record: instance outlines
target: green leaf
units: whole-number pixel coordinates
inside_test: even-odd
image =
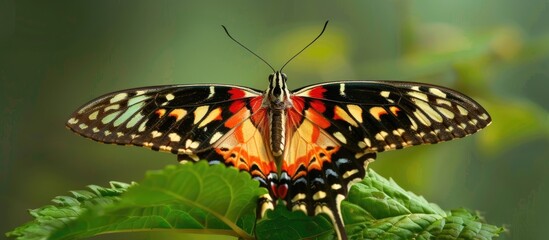
[[[72,197],[58,197],[54,199],[56,206],[47,206],[30,212],[36,219],[12,231],[6,236],[21,239],[68,239],[81,238],[108,233],[154,230],[168,230],[180,232],[229,235],[245,239],[253,238],[257,197],[267,191],[258,187],[258,183],[250,178],[249,174],[219,165],[209,166],[205,161],[194,164],[170,166],[163,170],[150,172],[140,184],[130,185],[112,182],[110,189],[91,185],[88,191],[72,191]],[[498,235],[504,229],[487,224],[475,214],[463,209],[446,212],[423,198],[404,190],[391,180],[387,180],[370,170],[367,178],[352,187],[347,200],[343,202],[341,208],[349,237],[355,239],[488,239]],[[301,212],[290,212],[280,203],[274,211],[268,211],[266,217],[257,222],[255,232],[257,239],[334,239],[335,235],[330,220],[324,215],[310,217]]]
[[[361,182],[353,185],[346,201],[342,202],[341,210],[343,214],[347,232],[350,239],[492,239],[505,229],[484,223],[478,215],[462,209],[445,212],[436,205],[428,202],[422,197],[406,191],[397,185],[394,181],[385,179],[369,169],[368,176]],[[324,239],[334,239],[335,236],[330,222],[326,216],[307,217],[302,212],[289,212],[281,206],[274,211],[268,213],[266,218],[259,220],[256,233],[259,239],[301,239],[305,238]]]
[[[40,208],[40,212],[46,211],[51,212],[47,217],[36,218],[34,221],[12,231],[6,235],[23,239],[70,239],[87,237],[99,234],[121,232],[151,230],[167,230],[172,229],[184,232],[198,233],[203,232],[231,235],[249,239],[255,222],[255,208],[258,196],[267,190],[258,187],[258,182],[251,179],[250,174],[220,165],[209,166],[206,161],[193,164],[170,166],[163,170],[149,172],[146,177],[141,183],[130,188],[119,198],[111,199],[109,196],[85,191],[72,192],[75,198],[65,198],[78,207],[74,208],[66,208],[62,206]],[[53,219],[49,216],[58,214],[57,219]]]
[[[33,221],[23,225],[6,234],[7,237],[11,237],[19,239],[46,239],[50,238],[51,234],[57,230],[63,228],[72,222],[78,220],[87,209],[99,209],[110,206],[117,202],[121,193],[125,192],[130,185],[118,182],[110,182],[110,188],[104,188],[94,185],[88,186],[89,190],[75,191],[71,192],[72,196],[59,196],[51,200],[57,205],[50,205],[29,211],[31,215],[35,218]]]

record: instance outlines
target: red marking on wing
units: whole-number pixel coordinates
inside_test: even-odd
[[[276,184],[272,183],[271,184],[271,192],[273,192],[276,198],[284,199],[286,197],[288,190],[288,186],[287,184],[283,184],[278,186]]]
[[[259,110],[262,106],[263,98],[263,96],[257,96],[259,97],[255,97],[250,100],[250,105],[253,113],[254,113]]]
[[[293,108],[288,109],[288,122],[293,123],[300,123],[303,117],[304,99],[300,97],[292,96],[291,99]]]
[[[256,125],[257,125],[263,121],[266,117],[266,109],[262,107],[263,97],[261,96],[257,97],[256,97],[250,100],[250,103],[252,115],[252,122]]]
[[[239,99],[245,97],[246,94],[244,90],[236,88],[233,88],[228,91],[231,95],[231,99]]]
[[[232,102],[230,106],[229,107],[229,111],[233,113],[235,113],[244,108],[245,106],[245,102],[241,100],[236,101]]]
[[[304,101],[305,101],[302,97],[292,96],[291,97],[292,103],[293,109],[294,109],[298,112],[302,112],[304,107]]]
[[[314,88],[313,87],[310,91],[309,89],[309,97],[316,98],[320,98],[320,99],[324,98],[324,92],[328,91],[324,88],[325,87],[319,86]]]
[[[318,100],[311,100],[309,104],[310,104],[310,106],[318,112],[320,113],[324,113],[326,110],[326,108],[323,102]]]

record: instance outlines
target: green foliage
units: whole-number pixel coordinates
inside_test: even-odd
[[[209,166],[205,161],[194,164],[170,166],[162,170],[148,173],[145,179],[138,184],[128,184],[113,182],[109,188],[90,186],[88,191],[71,191],[72,196],[57,197],[52,201],[56,204],[29,211],[35,220],[5,234],[9,237],[20,239],[67,239],[82,238],[100,234],[133,231],[156,230],[171,230],[183,232],[230,235],[245,239],[252,239],[255,233],[258,239],[301,239],[305,238],[334,239],[334,233],[329,219],[324,215],[310,217],[301,212],[289,212],[281,205],[255,224],[255,208],[257,196],[267,192],[245,173],[219,165]],[[354,239],[490,239],[498,235],[503,229],[486,223],[475,214],[463,209],[446,212],[423,198],[401,188],[391,180],[386,180],[369,169],[368,177],[353,186],[347,200],[343,202],[341,207],[349,236]]]

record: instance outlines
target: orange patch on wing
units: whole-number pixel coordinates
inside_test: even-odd
[[[206,117],[204,120],[203,119],[199,125],[199,127],[202,127],[212,122],[213,121],[218,120],[222,120],[222,116],[221,115],[222,111],[220,107],[217,108],[211,111],[210,112]]]
[[[309,109],[305,111],[305,117],[318,126],[323,129],[328,128],[331,124],[324,116],[316,111]]]
[[[246,108],[242,108],[232,116],[229,118],[227,120],[224,125],[228,128],[233,128],[237,126],[237,125],[241,123],[250,116],[250,113],[248,109]]]
[[[395,106],[392,106],[389,108],[390,110],[395,116],[398,115],[398,112],[402,111],[400,110],[401,109]]]
[[[319,146],[313,146],[304,154],[297,157],[293,163],[288,163],[288,161],[283,161],[283,165],[282,170],[288,173],[292,179],[296,179],[307,174],[307,171],[297,171],[300,166],[302,165],[306,167],[308,171],[315,169],[321,171],[324,163],[327,162],[331,162],[331,156],[340,149],[336,147],[330,150],[326,150],[326,149]],[[321,158],[321,152],[324,155]],[[315,161],[312,161],[314,157]]]
[[[158,119],[159,118],[163,117],[166,112],[166,109],[159,109],[155,111],[155,115],[156,114],[158,115]]]
[[[177,122],[178,121],[181,120],[187,113],[187,111],[183,109],[175,109],[171,111],[168,116],[175,118]]]
[[[381,117],[382,115],[386,115],[388,114],[386,110],[384,108],[380,107],[374,107],[370,108],[370,114],[379,121],[381,121]]]
[[[358,127],[358,125],[356,121],[343,109],[340,107],[336,105],[334,108],[334,120],[342,120],[350,124],[355,127]]]
[[[234,166],[240,170],[250,171],[252,165],[257,165],[260,170],[256,170],[249,172],[254,176],[259,176],[266,177],[265,174],[272,172],[276,172],[276,167],[273,161],[262,161],[260,156],[254,154],[247,151],[246,149],[239,146],[235,147],[224,151],[218,148],[214,150],[223,157],[225,162]]]
[[[330,162],[333,154],[338,151],[340,147],[339,143],[322,130],[320,126],[327,119],[321,120],[323,117],[312,109],[305,110],[306,116],[301,125],[290,128],[286,131],[292,131],[288,133],[287,146],[283,157],[282,170],[285,171],[294,179],[307,174],[307,171],[300,171],[298,167],[303,166],[308,170],[316,169],[322,171],[322,167],[325,162]],[[315,116],[315,113],[318,117],[317,121],[311,120],[309,116]]]
[[[253,125],[250,119],[249,119],[242,121],[242,124],[238,125],[234,130],[234,132],[236,140],[240,143],[246,143],[252,139],[252,138],[257,137],[257,133],[258,129]]]

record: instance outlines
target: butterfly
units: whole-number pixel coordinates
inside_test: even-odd
[[[340,208],[341,202],[345,199],[352,184],[364,179],[366,166],[376,158],[376,153],[417,145],[438,143],[473,134],[491,123],[491,118],[485,109],[472,99],[454,90],[429,84],[397,81],[340,81],[317,84],[290,91],[287,85],[287,76],[278,70],[269,75],[269,85],[265,91],[239,86],[215,84],[157,86],[129,89],[107,94],[93,100],[75,111],[67,122],[67,127],[80,135],[100,142],[124,145],[134,145],[175,154],[181,163],[205,160],[212,164],[224,164],[249,173],[269,193],[259,197],[257,214],[260,219],[281,200],[289,210],[303,212],[309,215],[325,214],[332,220],[337,239],[347,239]]]

